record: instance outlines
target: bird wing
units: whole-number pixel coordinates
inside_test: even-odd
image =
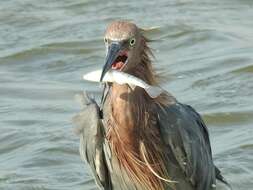
[[[157,111],[158,115],[158,121],[162,137],[167,147],[169,152],[173,154],[174,158],[189,182],[198,190],[209,190],[215,182],[215,167],[212,160],[211,146],[210,145],[208,130],[201,117],[192,107],[180,103],[176,103],[168,106],[159,106]]]
[[[110,182],[107,167],[105,163],[105,159],[103,151],[103,130],[101,121],[99,117],[99,108],[96,102],[92,99],[85,94],[81,97],[83,110],[75,116],[74,115],[73,122],[77,125],[76,131],[78,135],[79,133],[80,139],[80,144],[79,149],[80,155],[82,160],[89,164],[96,181],[97,185],[102,189],[109,190]]]

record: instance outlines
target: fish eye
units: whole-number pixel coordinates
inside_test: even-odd
[[[132,46],[134,45],[136,41],[135,38],[131,38],[129,43],[131,47]]]

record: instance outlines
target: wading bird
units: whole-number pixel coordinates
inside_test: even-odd
[[[100,107],[93,99],[83,95],[83,110],[73,119],[79,127],[80,141],[80,152],[81,158],[88,162],[95,177],[96,182],[101,189],[110,190],[207,190],[216,189],[216,179],[226,183],[219,170],[213,163],[212,155],[209,138],[208,130],[200,115],[190,106],[180,103],[171,95],[167,91],[155,98],[150,97],[141,87],[132,88],[127,84],[120,84],[113,82],[109,82],[104,85],[103,95]],[[150,56],[152,56],[152,52],[148,46],[148,41],[142,33],[142,29],[138,28],[135,24],[124,21],[115,21],[108,26],[105,35],[104,39],[107,51],[106,59],[100,80],[102,81],[107,72],[111,70],[115,70],[130,74],[141,79],[150,85],[159,85],[155,72],[152,67]]]

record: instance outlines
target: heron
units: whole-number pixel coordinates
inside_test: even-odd
[[[89,164],[97,184],[100,189],[109,190],[207,190],[216,189],[216,179],[228,185],[227,181],[223,177],[220,170],[216,167],[213,161],[208,129],[199,113],[198,114],[192,106],[181,103],[172,95],[169,92],[165,91],[157,97],[153,98],[148,95],[146,91],[139,87],[133,89],[127,84],[120,84],[113,82],[107,82],[104,85],[100,106],[95,100],[85,93],[83,94],[82,99],[83,110],[73,118],[78,127],[78,131],[80,136],[80,152],[81,158]],[[100,80],[101,82],[108,71],[115,70],[132,75],[141,79],[150,85],[159,85],[159,78],[152,65],[152,52],[148,44],[150,41],[143,33],[143,29],[139,28],[136,24],[126,21],[115,21],[107,26],[104,38],[104,42],[106,47],[106,59],[102,71]]]

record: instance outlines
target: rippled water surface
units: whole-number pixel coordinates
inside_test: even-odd
[[[253,11],[253,2],[249,0],[191,0],[125,1],[71,0],[44,0],[40,1],[28,0],[9,0],[0,2],[0,189],[15,190],[67,190],[71,189],[80,190],[96,189],[88,167],[81,162],[78,152],[79,139],[73,132],[71,118],[80,108],[73,98],[75,94],[85,89],[99,96],[102,89],[96,84],[81,81],[82,74],[101,67],[104,61],[103,33],[106,26],[110,21],[122,18],[134,21],[141,27],[146,28],[154,27],[147,35],[156,41],[150,44],[154,51],[156,58],[154,65],[168,76],[169,80],[161,85],[172,93],[182,102],[190,104],[202,114],[209,127],[215,162],[236,190],[248,190],[253,189]]]

